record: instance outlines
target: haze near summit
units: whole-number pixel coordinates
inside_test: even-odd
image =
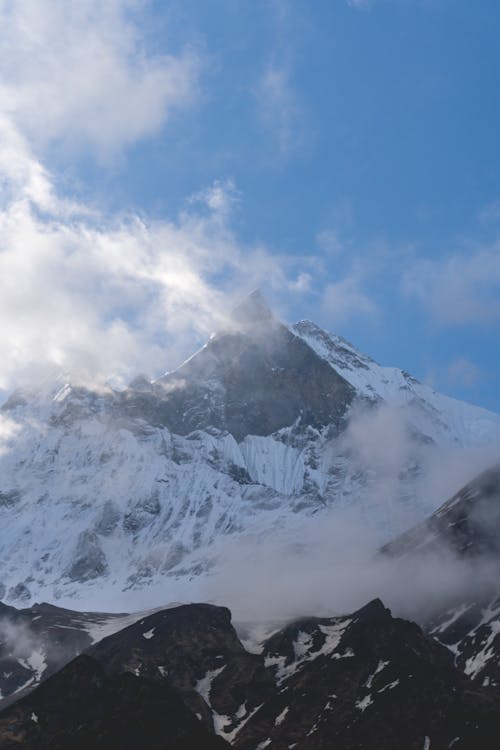
[[[0,169],[2,179],[0,218],[0,387],[5,396],[16,385],[39,381],[56,371],[71,372],[75,378],[127,383],[139,371],[153,377],[176,366],[218,327],[231,306],[258,285],[284,319],[310,318],[342,335],[384,364],[398,364],[441,391],[498,411],[498,338],[500,265],[498,245],[499,197],[495,119],[498,114],[495,24],[498,8],[491,2],[392,2],[268,2],[160,3],[126,0],[74,3],[23,1],[1,4]]]

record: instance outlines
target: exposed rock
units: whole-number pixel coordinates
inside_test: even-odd
[[[106,557],[99,543],[97,535],[90,531],[85,531],[80,534],[75,555],[75,559],[67,573],[70,580],[75,581],[82,582],[98,578],[106,574],[108,569]]]
[[[109,677],[98,662],[87,656],[80,656],[56,675],[49,679],[34,692],[0,714],[0,747],[5,750],[77,750],[135,750],[140,747],[156,750],[171,748],[177,750],[221,750],[228,746],[221,738],[211,734],[186,706],[177,693],[164,681],[155,681],[134,675],[129,672]]]

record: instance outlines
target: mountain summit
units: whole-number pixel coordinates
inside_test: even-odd
[[[221,540],[274,536],[285,532],[299,541],[301,524],[311,516],[328,519],[340,508],[352,505],[384,543],[391,534],[422,519],[429,508],[419,506],[415,489],[423,446],[477,446],[500,438],[500,416],[440,395],[400,369],[382,367],[339,336],[332,335],[307,320],[288,327],[275,318],[260,292],[253,292],[234,313],[244,324],[220,331],[178,369],[152,382],[140,377],[123,392],[74,388],[68,383],[51,394],[13,396],[1,410],[0,419],[5,421],[0,453],[1,597],[12,603],[27,603],[35,599],[73,603],[85,595],[87,606],[106,607],[110,595],[117,606],[132,607],[135,594],[142,603],[146,589],[166,600],[166,585],[193,580],[218,566],[216,549]],[[397,412],[407,449],[390,478],[394,503],[380,502],[380,481],[388,482],[352,443],[352,435],[364,436],[364,428],[350,429],[359,414],[374,415],[386,406]],[[383,433],[370,439],[385,440]]]
[[[259,289],[256,289],[247,296],[237,307],[233,309],[231,316],[236,322],[244,325],[267,322],[275,320],[273,313],[265,298]]]

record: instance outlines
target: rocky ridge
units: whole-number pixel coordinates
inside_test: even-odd
[[[153,382],[141,377],[123,391],[82,388],[60,381],[44,391],[14,393],[0,410],[0,562],[0,596],[8,603],[26,607],[35,601],[52,601],[71,608],[82,602],[94,609],[105,609],[111,599],[118,610],[178,599],[180,589],[189,597],[189,583],[221,565],[220,551],[227,539],[300,537],[302,525],[313,517],[333,518],[336,512],[352,506],[382,542],[426,515],[416,490],[423,452],[431,446],[478,446],[500,438],[500,417],[440,395],[400,370],[381,367],[344,340],[306,321],[287,327],[275,319],[261,295],[254,293],[235,311],[232,322],[178,369]],[[396,503],[377,502],[375,498],[386,492],[384,472],[363,463],[346,437],[357,413],[374,413],[385,406],[396,409],[405,425],[401,440],[408,440],[407,456],[390,481]]]
[[[316,750],[334,745],[344,748],[460,748],[496,748],[500,719],[497,699],[488,688],[476,687],[458,670],[448,649],[425,636],[417,625],[393,617],[377,599],[351,615],[333,618],[304,618],[281,629],[265,641],[259,654],[247,653],[231,625],[229,610],[209,605],[187,605],[154,613],[110,636],[73,661],[26,696],[0,713],[0,748],[58,748],[91,747],[111,749],[134,747],[134,742],[153,748],[235,747],[250,750],[254,748]]]

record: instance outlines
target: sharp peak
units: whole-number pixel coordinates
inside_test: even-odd
[[[249,294],[232,310],[231,317],[234,321],[240,324],[252,324],[275,320],[274,315],[265,297],[259,289],[255,289]]]

